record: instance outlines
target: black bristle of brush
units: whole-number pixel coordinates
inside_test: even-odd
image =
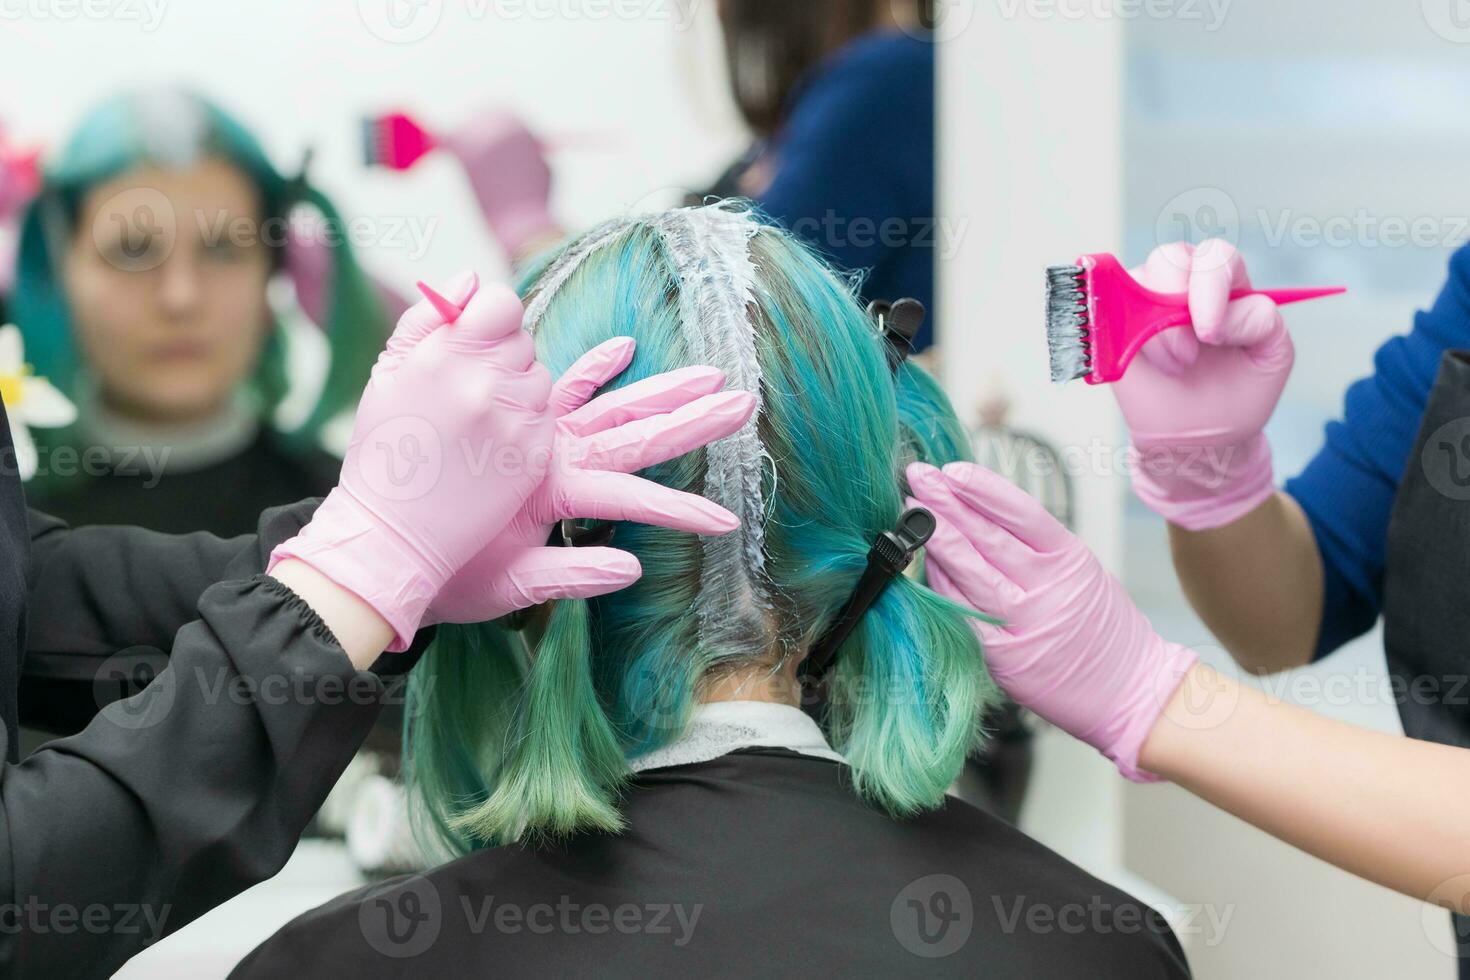
[[[1047,268],[1046,329],[1052,382],[1064,382],[1086,377],[1092,369],[1088,296],[1085,270],[1076,264]]]
[[[379,145],[379,128],[375,119],[369,118],[363,120],[361,124],[361,147],[365,166],[377,166],[383,160]]]

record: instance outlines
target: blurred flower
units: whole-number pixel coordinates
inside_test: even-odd
[[[68,399],[45,378],[34,376],[32,367],[25,363],[23,341],[19,328],[11,323],[0,327],[0,399],[4,405],[16,454],[17,469],[22,480],[28,480],[35,474],[38,464],[37,450],[29,428],[55,428],[70,425],[77,419],[76,409]]]

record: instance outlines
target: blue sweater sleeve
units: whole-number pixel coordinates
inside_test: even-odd
[[[1417,313],[1411,333],[1388,340],[1376,353],[1374,375],[1353,384],[1346,394],[1343,418],[1327,425],[1325,446],[1299,476],[1287,482],[1286,490],[1302,506],[1314,532],[1323,561],[1325,584],[1324,605],[1316,657],[1325,656],[1372,627],[1381,611],[1387,531],[1397,491],[1413,448],[1443,352],[1470,345],[1470,249],[1467,245],[1452,256],[1448,281],[1430,311]]]

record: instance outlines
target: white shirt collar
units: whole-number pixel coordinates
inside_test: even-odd
[[[93,447],[107,447],[113,454],[142,453],[139,463],[156,467],[159,472],[146,474],[152,476],[188,472],[205,468],[235,457],[251,446],[261,427],[260,413],[254,397],[244,390],[237,392],[221,410],[210,418],[180,426],[155,426],[125,418],[106,405],[93,382],[88,382],[79,392],[79,407],[84,435]]]
[[[841,762],[845,761],[828,743],[818,725],[800,709],[790,705],[750,701],[729,701],[700,704],[695,707],[688,727],[679,740],[629,761],[633,772],[709,761],[740,749],[759,747],[784,748],[800,754]]]

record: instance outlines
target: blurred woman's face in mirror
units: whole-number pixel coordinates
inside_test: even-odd
[[[65,265],[66,291],[79,351],[108,406],[125,416],[143,422],[182,424],[202,420],[221,409],[254,368],[270,327],[267,288],[272,266],[258,193],[244,173],[227,162],[207,160],[185,169],[138,168],[92,189],[82,201]]]

